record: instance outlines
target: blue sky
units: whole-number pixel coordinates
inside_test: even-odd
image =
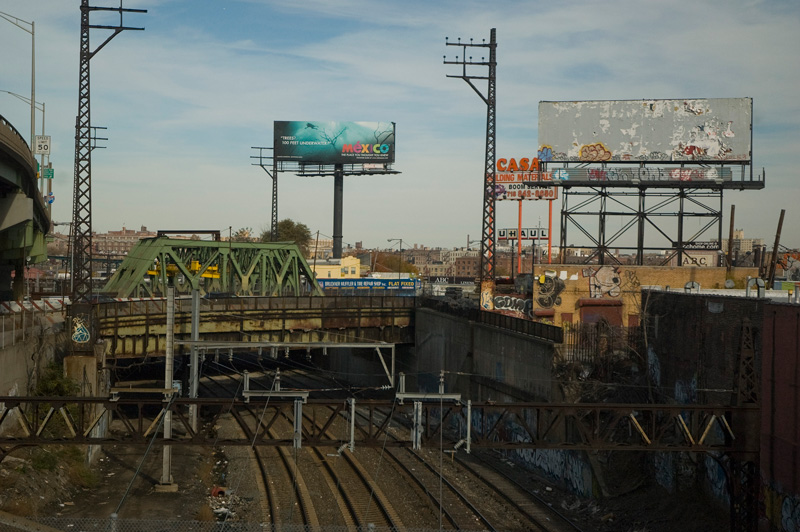
[[[387,238],[403,238],[404,245],[461,246],[481,233],[482,191],[486,106],[462,80],[447,78],[455,69],[442,64],[442,56],[457,53],[444,39],[488,39],[490,28],[497,28],[497,157],[535,157],[539,101],[625,99],[753,97],[754,101],[754,168],[766,168],[767,186],[763,191],[725,192],[723,233],[727,238],[729,205],[736,205],[736,227],[773,244],[780,209],[786,209],[782,243],[800,247],[799,179],[792,161],[800,147],[800,5],[796,1],[652,2],[610,0],[606,2],[418,1],[126,0],[123,7],[149,10],[147,14],[126,15],[125,25],[145,27],[145,31],[126,31],[114,38],[91,62],[92,124],[107,127],[105,148],[92,152],[92,218],[95,231],[146,226],[150,229],[219,229],[251,227],[258,233],[269,225],[271,182],[263,169],[251,166],[252,146],[271,146],[274,120],[347,121],[392,121],[397,123],[396,176],[357,176],[345,178],[343,241],[388,248]],[[53,136],[51,160],[55,168],[53,220],[71,220],[80,13],[78,0],[0,0],[0,10],[36,24],[36,100],[46,104],[46,134]],[[328,237],[333,233],[333,178],[298,177],[284,172],[279,177],[279,219],[291,218]],[[0,19],[0,89],[30,96],[30,35]],[[30,111],[25,103],[0,92],[0,112],[28,138]],[[548,218],[546,202],[524,202],[523,226],[534,226]],[[517,203],[498,202],[498,228],[517,226]],[[96,14],[92,24],[116,24],[113,15]],[[107,32],[92,30],[92,49],[104,40]],[[115,2],[92,1],[93,6],[115,6]]]

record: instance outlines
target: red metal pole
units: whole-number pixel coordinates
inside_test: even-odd
[[[522,263],[521,256],[522,246],[521,242],[522,216],[522,197],[519,201],[518,216],[518,234],[517,232],[518,240],[518,246],[517,257],[518,263],[517,268],[517,272],[522,272]]]
[[[552,264],[551,241],[552,228],[552,224],[553,200],[549,200],[549,206],[548,229],[548,264]]]

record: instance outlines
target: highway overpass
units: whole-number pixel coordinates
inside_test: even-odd
[[[36,170],[36,162],[27,143],[13,125],[0,114],[0,301],[22,298],[24,289],[24,269],[27,264],[34,264],[46,260],[46,243],[45,238],[50,226],[49,214],[37,185]]]

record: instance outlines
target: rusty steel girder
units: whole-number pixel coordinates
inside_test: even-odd
[[[641,404],[508,403],[504,404],[454,402],[450,401],[427,402],[422,405],[421,440],[423,446],[454,448],[466,438],[470,426],[469,444],[473,447],[504,449],[555,449],[597,451],[709,451],[732,452],[742,456],[758,453],[758,441],[743,436],[748,432],[747,424],[758,416],[758,408],[753,406],[663,405]],[[268,429],[280,419],[294,421],[294,401],[275,397],[251,398],[186,398],[142,397],[121,396],[109,398],[0,396],[0,461],[17,446],[60,444],[100,445],[105,444],[216,445],[292,446],[293,439],[269,438]],[[357,412],[350,445],[411,447],[411,437],[405,438],[402,427],[408,427],[414,405],[411,401],[404,404],[390,399],[356,401],[354,410],[347,400],[308,400],[303,406],[303,415],[314,417],[320,426],[327,427],[338,419],[350,424],[350,412]],[[190,405],[197,405],[208,426],[213,427],[220,415],[231,413],[243,422],[243,432],[240,438],[220,438],[212,431],[193,431],[188,414]],[[340,448],[344,440],[332,437],[314,424],[303,423],[302,445]],[[172,438],[159,437],[161,419],[166,411],[173,412]],[[740,420],[739,424],[731,424],[732,419]]]
[[[411,297],[325,297],[256,297],[213,299],[201,299],[199,333],[202,340],[213,341],[238,341],[242,343],[241,349],[246,350],[248,342],[335,342],[382,341],[392,343],[412,343],[414,312],[416,299]],[[138,358],[164,355],[166,343],[166,299],[159,298],[150,300],[133,300],[95,304],[98,335],[106,344],[106,356],[110,358]],[[176,299],[175,340],[189,340],[191,335],[191,299]]]

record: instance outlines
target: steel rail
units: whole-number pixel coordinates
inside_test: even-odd
[[[460,520],[454,516],[452,511],[447,509],[447,504],[437,498],[433,491],[427,487],[426,482],[419,473],[415,473],[404,461],[391,450],[387,449],[385,455],[390,457],[400,471],[404,473],[412,481],[412,485],[425,494],[432,503],[432,508],[435,512],[440,511],[454,529],[459,530],[469,529],[469,518],[476,518],[486,526],[488,530],[493,531],[497,530],[492,524],[468,498],[454,485],[446,478],[442,476],[423,458],[413,451],[408,450],[415,464],[421,463],[434,477],[434,481],[440,479],[456,497],[462,507],[471,515],[465,516]],[[300,382],[296,375],[285,375],[284,379],[288,381],[293,380]],[[356,408],[356,414],[369,422],[373,421]],[[303,378],[315,380],[317,378],[304,373]],[[388,437],[396,438],[396,437],[387,430]],[[352,460],[350,456],[346,454],[345,459]]]
[[[507,476],[499,470],[494,471],[502,480],[508,482],[532,497],[537,504],[537,509],[542,511],[538,513],[556,517],[559,523],[549,523],[537,518],[510,497],[508,493],[500,488],[496,482],[491,482],[482,475],[478,473],[461,457],[455,454],[455,459],[462,467],[478,479],[483,484],[496,493],[522,515],[527,518],[543,532],[581,532],[580,528],[574,523],[551,507],[546,501]],[[432,466],[415,452],[407,449],[412,454],[418,458],[429,470],[434,471]],[[391,457],[397,459],[396,455],[390,452]],[[480,459],[478,455],[470,454],[474,457]],[[388,417],[388,413],[379,412]],[[558,527],[562,523],[566,528]],[[478,511],[471,503],[467,502],[471,506]],[[489,527],[493,525],[487,523]]]
[[[252,451],[259,467],[260,476],[264,485],[264,490],[268,495],[270,511],[270,519],[274,527],[281,527],[281,503],[288,508],[293,508],[295,501],[284,496],[292,492],[300,511],[303,526],[310,527],[319,527],[319,521],[313,507],[311,497],[303,478],[292,462],[288,449],[281,447],[276,447],[276,451],[283,466],[281,470],[286,474],[286,478],[294,488],[293,490],[275,490],[279,484],[274,482],[270,483],[267,462],[262,455],[258,447],[253,446]],[[238,411],[232,409],[231,413],[242,431],[251,438],[258,434],[252,434],[249,427]],[[244,410],[252,416],[254,420],[258,421],[260,416],[252,409],[247,406]],[[212,378],[208,379],[227,391],[231,391]],[[239,384],[232,376],[223,373],[222,375],[232,379]],[[264,430],[271,432],[276,429],[264,427]]]
[[[479,460],[484,468],[483,472],[478,471],[474,466],[459,456],[454,457],[461,467],[480,479],[508,503],[543,531],[548,532],[582,532],[580,528],[568,518],[559,512],[546,501],[533,492],[506,475],[492,464],[476,454],[471,454],[473,458]],[[537,503],[536,507],[530,512],[510,496],[507,490],[503,490],[495,480],[499,479],[512,485]],[[555,517],[555,521],[547,522],[551,517]],[[490,475],[485,474],[487,469],[491,471]],[[496,478],[486,478],[493,476]]]

